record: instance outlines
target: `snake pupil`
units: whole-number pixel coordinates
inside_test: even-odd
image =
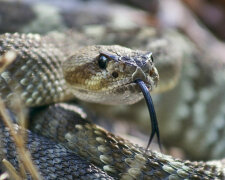
[[[152,62],[154,62],[154,59],[152,54],[151,57]]]
[[[102,55],[100,55],[98,61],[99,67],[102,69],[106,69],[108,61],[108,58],[106,56]]]

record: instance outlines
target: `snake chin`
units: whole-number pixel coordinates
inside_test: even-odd
[[[99,92],[100,91],[91,91],[83,89],[77,88],[73,88],[73,93],[77,98],[87,102],[105,104],[110,105],[114,105],[121,104],[126,105],[133,104],[141,100],[143,97],[142,93],[139,87],[136,83],[132,81],[133,82],[128,82],[124,84],[120,83],[119,84],[119,85],[103,91],[103,90]],[[147,81],[146,85],[150,92],[151,89],[152,91],[153,86],[154,85],[148,82]]]

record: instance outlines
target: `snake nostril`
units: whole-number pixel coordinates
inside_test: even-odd
[[[151,77],[152,76],[155,74],[155,73],[153,69],[152,70],[151,69],[149,73]]]
[[[119,77],[118,76],[118,74],[115,70],[113,73],[112,71],[112,76],[115,78]]]
[[[153,67],[149,72],[149,74],[151,77],[156,76],[157,76],[158,72],[157,74],[157,69]]]

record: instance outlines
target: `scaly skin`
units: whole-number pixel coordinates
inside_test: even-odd
[[[170,178],[183,179],[181,178],[214,179],[220,179],[224,178],[224,165],[222,161],[218,161],[215,165],[208,163],[194,163],[176,160],[170,157],[164,155],[160,155],[152,152],[145,153],[143,149],[134,145],[99,128],[82,120],[71,119],[71,117],[64,117],[56,121],[53,120],[53,114],[57,114],[58,117],[67,116],[64,109],[70,113],[71,109],[63,108],[63,111],[53,109],[53,113],[47,111],[47,116],[51,115],[51,121],[48,125],[49,120],[45,119],[44,124],[48,133],[43,129],[40,131],[46,136],[55,137],[55,130],[60,129],[58,139],[64,143],[82,157],[87,158],[97,166],[116,178],[156,178],[154,179]],[[14,73],[3,72],[1,81],[2,93],[6,102],[10,102],[10,94],[15,92],[11,91],[14,87],[20,91],[26,106],[34,106],[40,104],[60,101],[71,97],[71,93],[57,85],[67,86],[62,80],[59,72],[60,68],[60,62],[64,61],[63,52],[60,61],[60,57],[54,57],[55,52],[58,55],[58,51],[54,52],[55,48],[50,45],[48,46],[45,41],[41,42],[37,40],[31,35],[12,35],[3,36],[0,47],[2,53],[12,48],[18,50],[22,58],[16,60],[14,64],[10,65],[8,70]],[[29,87],[31,81],[34,83],[40,82],[40,87],[34,86]],[[38,63],[35,65],[31,59],[39,61],[44,61],[44,66]],[[26,66],[19,66],[20,63],[25,61],[31,69]],[[47,70],[53,63],[52,74]],[[58,171],[60,172],[67,173],[66,167]],[[24,76],[23,76],[23,71],[32,73]],[[45,89],[43,89],[48,82],[52,83]],[[41,94],[45,90],[48,97]],[[42,163],[38,164],[42,173]],[[42,157],[37,151],[36,156]],[[47,73],[40,73],[40,70]],[[69,129],[75,126],[74,130]],[[44,51],[44,49],[49,49],[49,51]],[[62,125],[69,124],[66,126],[57,126]],[[37,99],[40,97],[45,99]],[[26,42],[29,45],[25,46]],[[40,121],[38,126],[41,126]],[[20,43],[24,44],[22,47]],[[11,47],[6,46],[10,44]],[[63,123],[58,122],[63,121]]]
[[[146,153],[145,149],[133,144],[128,141],[121,138],[110,133],[98,126],[78,116],[75,112],[78,107],[61,103],[63,104],[57,104],[46,109],[36,113],[34,124],[34,131],[42,135],[53,139],[60,142],[71,149],[79,155],[92,162],[113,177],[121,179],[173,179],[224,179],[224,162],[218,161],[213,163],[207,162],[197,162],[183,161],[158,153],[148,150]]]
[[[100,169],[83,159],[64,147],[46,138],[41,137],[34,134],[28,131],[27,144],[27,148],[30,152],[32,156],[32,160],[37,167],[41,175],[45,179],[60,179],[58,178],[67,179],[102,179],[114,179],[109,176]],[[1,148],[0,155],[0,159],[6,158],[18,170],[18,160],[16,157],[16,152],[14,143],[10,136],[8,129],[4,127],[2,123],[0,125],[0,136],[1,140],[0,147]],[[0,169],[0,173],[3,173],[4,165],[3,167],[1,162]],[[31,177],[28,173],[27,179],[31,179]],[[16,124],[15,127],[19,127]]]

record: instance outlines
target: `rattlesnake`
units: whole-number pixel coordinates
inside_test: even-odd
[[[95,163],[102,168],[111,175],[118,178],[118,177],[129,178],[129,177],[144,178],[147,176],[150,178],[162,178],[167,177],[172,178],[182,178],[186,177],[193,178],[207,178],[212,179],[214,176],[218,178],[223,178],[223,167],[218,167],[221,162],[217,162],[217,167],[213,165],[208,165],[211,163],[198,163],[196,167],[196,163],[186,162],[184,163],[178,160],[174,160],[169,157],[160,155],[156,153],[152,153],[145,155],[144,150],[129,143],[123,146],[124,141],[121,139],[105,132],[104,130],[97,128],[91,124],[91,125],[85,124],[89,122],[84,121],[80,122],[78,119],[78,126],[75,126],[77,130],[81,129],[85,130],[83,132],[77,131],[69,133],[69,129],[64,131],[59,122],[54,121],[47,123],[48,122],[48,113],[52,113],[53,115],[55,110],[53,107],[47,114],[47,115],[42,115],[42,117],[47,116],[45,119],[44,126],[47,126],[47,130],[52,128],[53,134],[48,136],[54,136],[55,131],[54,128],[59,128],[61,133],[67,133],[63,135],[66,137],[68,142],[63,141],[63,143],[68,143],[69,147],[73,149],[74,137],[73,133],[77,133],[82,137],[82,134],[79,133],[83,133],[91,136],[85,136],[91,138],[85,145],[82,138],[81,138],[81,143],[74,143],[79,146],[73,150],[85,154],[87,153],[83,149],[88,148],[92,141],[97,148],[102,150],[97,152],[87,152],[88,156],[90,156],[90,160]],[[107,144],[109,146],[113,146],[110,148],[117,148],[117,144],[125,150],[128,148],[129,149],[126,153],[124,161],[126,166],[121,165],[120,167],[116,160],[112,162],[111,157],[117,157],[117,155],[112,155],[110,151],[106,151],[107,147],[104,146],[104,140],[102,144],[102,139],[98,139],[96,146],[96,140],[91,140],[96,134],[108,138],[111,143]],[[56,112],[60,114],[66,109],[74,109],[68,105],[61,104],[55,107],[59,109]],[[92,178],[97,177],[102,173],[105,177],[107,176],[101,170],[91,171],[91,175],[87,173],[87,176]],[[44,171],[43,175],[54,178],[53,174]],[[33,140],[37,137],[30,134],[30,138],[29,142],[32,144]],[[40,131],[41,121],[40,119],[39,125],[36,125],[35,129]],[[215,171],[215,174],[208,174],[207,170]],[[65,178],[71,176],[71,171],[67,175],[64,171]],[[119,170],[117,167],[113,167],[114,163],[118,164]],[[58,177],[63,173],[59,170]],[[95,175],[96,171],[100,171],[98,175]],[[51,151],[52,146],[51,142],[49,146]],[[67,151],[60,147],[62,152]],[[36,139],[37,143],[38,142],[43,140]],[[42,130],[45,135],[49,134]],[[5,135],[9,135],[3,130]],[[101,156],[99,156],[99,152],[102,152]],[[100,163],[98,160],[98,155],[100,158]],[[139,166],[135,165],[138,161]],[[67,98],[71,97],[70,93]],[[75,123],[70,121],[67,123]],[[82,174],[78,169],[78,173]],[[28,36],[24,35],[25,39]],[[9,141],[7,138],[5,142]],[[93,155],[97,153],[96,157]],[[56,172],[55,177],[57,177],[57,173]],[[34,35],[28,35],[32,37]],[[44,138],[43,142],[46,142]],[[74,174],[73,177],[77,177]],[[120,152],[115,151],[119,154]],[[85,147],[80,147],[82,145]],[[121,161],[118,159],[119,163]],[[143,168],[146,170],[141,170]],[[93,131],[94,135],[91,132]],[[120,158],[123,159],[123,156]],[[205,172],[202,171],[205,169]],[[111,156],[110,158],[109,153]]]
[[[145,54],[147,52],[135,51],[118,46],[89,46],[81,49],[62,64],[60,59],[64,58],[65,54],[43,39],[38,35],[32,35],[6,34],[1,37],[1,52],[4,53],[11,50],[17,52],[18,56],[14,63],[10,65],[1,75],[1,93],[6,102],[13,102],[12,92],[17,91],[22,93],[18,96],[23,98],[25,106],[35,106],[69,99],[72,95],[67,86],[65,80],[74,88],[74,84],[79,87],[75,90],[76,96],[85,100],[102,101],[105,103],[132,103],[140,98],[140,93],[135,85],[132,84],[133,80],[132,77],[136,71],[136,63],[127,57],[140,59],[137,62],[147,60]],[[94,126],[84,121],[74,124],[74,119],[72,115],[66,118],[67,113],[63,112],[66,108],[62,105],[56,105],[56,109],[53,108],[54,114],[60,112],[61,116],[48,116],[53,112],[47,112],[47,117],[41,116],[40,120],[34,120],[39,123],[34,125],[35,129],[46,136],[51,137],[57,136],[62,143],[66,144],[76,152],[102,168],[111,175],[115,177],[130,177],[134,176],[141,178],[165,177],[190,178],[198,177],[199,178],[211,177],[223,178],[222,170],[217,169],[213,170],[216,166],[205,164],[198,167],[194,164],[187,162],[183,163],[177,160],[170,160],[157,154],[150,152],[146,154],[144,149],[137,147]],[[98,60],[103,55],[122,60],[117,64],[113,60],[108,67],[109,74],[100,68],[99,69]],[[147,73],[151,72],[152,77],[149,81],[153,83],[157,81],[158,77],[154,68],[143,66]],[[209,174],[201,169],[210,169],[216,172]],[[121,79],[118,76],[119,84],[117,78],[112,76],[113,72],[117,72]],[[39,159],[41,155],[35,150],[36,155]],[[57,118],[64,123],[54,121]],[[41,171],[42,164],[37,164]],[[138,162],[142,164],[139,165],[132,165]],[[158,173],[159,169],[161,169],[162,173]],[[7,147],[6,142],[2,145]],[[156,175],[151,172],[157,171]],[[62,72],[64,67],[64,77]],[[42,176],[47,176],[44,172]],[[31,147],[30,152],[34,151]],[[128,58],[123,60],[124,56]],[[74,130],[70,129],[75,126]],[[62,123],[65,127],[61,126]],[[120,90],[120,84],[122,85]],[[57,133],[55,129],[58,129]],[[5,135],[3,134],[3,140]]]

